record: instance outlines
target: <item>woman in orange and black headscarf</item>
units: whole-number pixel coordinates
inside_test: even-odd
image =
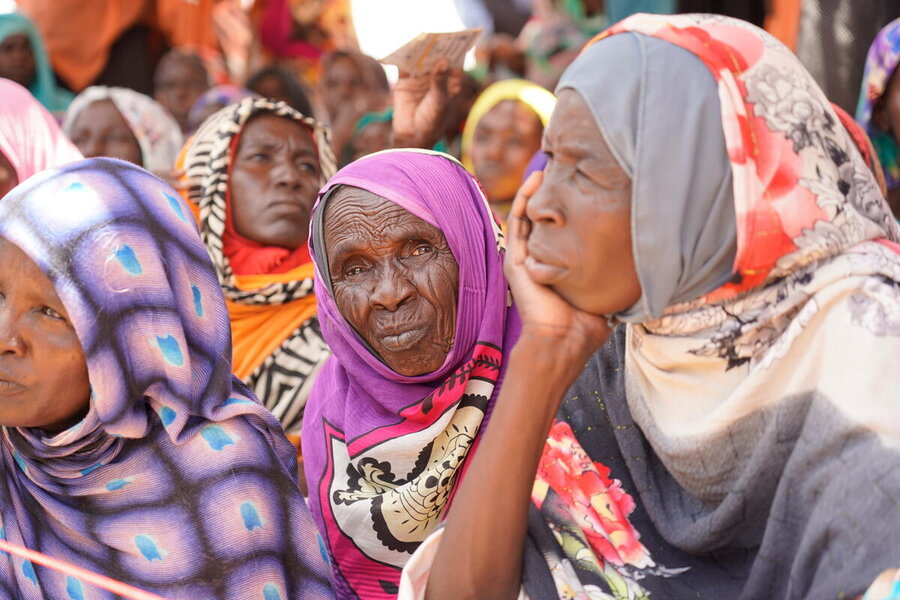
[[[233,337],[233,365],[235,374],[253,390],[266,407],[280,420],[288,437],[298,444],[304,408],[314,377],[330,353],[320,334],[313,290],[313,267],[307,245],[309,217],[319,187],[335,172],[335,161],[326,128],[283,103],[259,98],[249,98],[224,108],[207,119],[183,152],[183,166],[188,183],[187,194],[197,212],[201,236],[214,263],[228,305]]]

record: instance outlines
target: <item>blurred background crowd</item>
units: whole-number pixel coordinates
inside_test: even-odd
[[[891,188],[898,187],[897,145],[886,109],[890,77],[896,65],[900,33],[886,33],[880,50],[872,44],[878,32],[900,16],[900,3],[895,0],[739,0],[214,0],[0,0],[0,75],[22,85],[61,121],[65,133],[85,156],[118,156],[175,180],[178,151],[205,118],[224,106],[253,95],[277,99],[330,127],[338,165],[395,144],[392,86],[398,77],[395,67],[384,67],[376,61],[423,31],[450,31],[474,27],[483,28],[477,47],[467,56],[464,74],[447,89],[446,105],[438,121],[429,121],[430,131],[418,131],[416,143],[454,154],[473,169],[502,216],[538,146],[553,104],[551,93],[561,73],[588,39],[609,25],[634,13],[712,12],[737,17],[765,28],[797,53],[831,100],[868,129]]]

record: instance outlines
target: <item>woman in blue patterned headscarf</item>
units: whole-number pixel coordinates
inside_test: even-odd
[[[229,319],[216,275],[187,206],[160,180],[131,164],[111,159],[91,159],[33,177],[6,196],[0,206],[0,382],[0,538],[174,600],[330,598],[332,593],[309,513],[298,490],[294,452],[277,422],[232,373]],[[0,597],[39,599],[112,598],[78,580],[0,552]]]

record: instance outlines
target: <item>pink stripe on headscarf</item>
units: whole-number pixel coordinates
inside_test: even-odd
[[[0,77],[0,151],[9,161],[15,169],[19,183],[41,171],[83,158],[80,152],[65,136],[51,114],[33,97],[27,89],[12,81]]]

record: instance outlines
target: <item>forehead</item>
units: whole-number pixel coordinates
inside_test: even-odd
[[[0,42],[0,47],[10,47],[20,45],[31,45],[28,38],[26,33],[21,32],[19,33],[15,33],[8,36]]]
[[[127,127],[127,123],[119,110],[111,99],[105,98],[91,103],[84,108],[79,115],[76,121],[76,125],[89,128],[94,128],[91,126],[108,125],[111,121]]]
[[[29,256],[16,245],[0,236],[0,279],[6,279],[11,275],[15,275],[18,282],[27,286],[27,289],[33,293],[38,293],[56,298],[55,287],[49,278]]]
[[[613,155],[607,144],[589,107],[581,95],[572,89],[565,89],[560,91],[555,108],[549,121],[545,134],[545,143],[557,151],[570,147],[586,148],[595,153],[600,157],[614,159]]]
[[[302,148],[311,150],[315,149],[312,132],[309,127],[293,119],[271,114],[264,113],[252,117],[243,127],[240,136],[239,147],[246,143],[280,145],[289,142],[298,145]]]
[[[347,186],[337,191],[326,204],[323,221],[325,237],[334,240],[351,236],[365,238],[370,241],[404,237],[412,230],[431,235],[442,235],[439,229],[391,201],[368,191]]]
[[[516,100],[505,100],[500,102],[488,111],[477,124],[477,130],[489,130],[526,129],[530,131],[540,131],[542,127],[539,117],[528,105]]]
[[[183,79],[195,77],[205,79],[206,77],[206,71],[199,57],[192,55],[172,55],[161,62],[157,70],[157,77],[163,79]]]

